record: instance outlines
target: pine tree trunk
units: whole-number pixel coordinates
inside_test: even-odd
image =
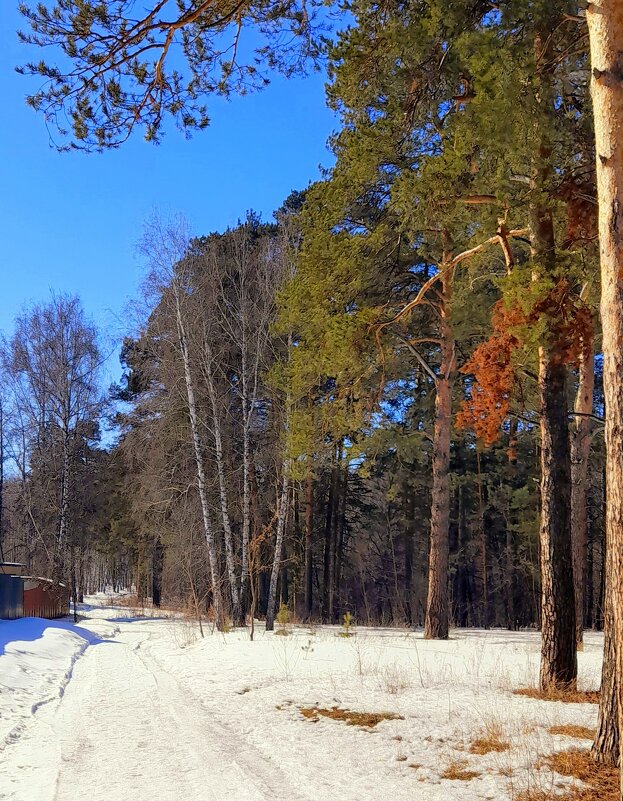
[[[313,534],[312,526],[313,522],[313,476],[310,471],[305,482],[305,501],[304,524],[304,531],[305,543],[304,547],[305,567],[305,615],[307,620],[311,619],[313,612]]]
[[[611,591],[612,582],[606,579],[606,584],[604,620],[604,648],[598,723],[596,736],[591,751],[593,758],[599,763],[615,766],[619,766],[620,758],[617,687],[615,643],[613,633],[613,613]],[[607,574],[610,570],[613,557],[610,549],[606,548],[606,560],[608,565]]]
[[[540,684],[544,690],[554,686],[574,686],[577,676],[575,605],[572,567],[570,515],[571,487],[566,385],[567,369],[559,355],[559,343],[544,344],[539,350],[539,394],[541,418],[541,513],[540,542],[542,598],[541,611],[541,626],[542,638]]]
[[[543,690],[558,686],[574,687],[577,677],[576,633],[570,518],[571,494],[571,477],[569,431],[567,408],[567,370],[564,359],[567,343],[561,328],[558,308],[541,314],[543,330],[539,350],[539,377],[538,384],[541,438],[541,485],[540,561],[541,573],[541,658],[540,685]],[[531,246],[535,279],[557,280],[557,256],[553,215],[548,193],[552,177],[552,146],[537,114],[535,121],[535,156],[532,175]],[[545,32],[535,37],[535,56],[537,64],[543,64],[534,87],[537,103],[542,105],[545,114],[551,114],[554,103],[550,62],[551,37]]]
[[[608,597],[611,603],[615,657],[614,675],[623,676],[623,359],[623,4],[611,0],[595,0],[588,5],[587,11],[592,67],[592,90],[595,128],[601,274],[601,303],[604,395],[605,401],[606,481],[606,542],[609,586]],[[623,723],[623,681],[619,681],[616,690],[619,732]],[[614,704],[610,704],[607,721],[612,730],[616,726]]]
[[[339,622],[341,613],[340,602],[340,591],[343,565],[344,549],[344,538],[346,526],[346,512],[348,496],[348,462],[344,459],[340,491],[338,514],[336,518],[335,555],[334,588],[334,599],[333,618],[335,622]]]
[[[578,387],[575,402],[576,416],[571,429],[571,525],[576,624],[576,644],[578,650],[583,650],[584,613],[584,592],[586,573],[588,535],[587,484],[588,466],[591,442],[589,415],[593,408],[594,368],[594,353],[592,338],[589,342],[583,343],[584,350],[580,358],[578,373]]]
[[[333,550],[333,534],[334,530],[333,519],[337,500],[338,468],[335,463],[332,468],[327,503],[325,525],[324,552],[323,577],[322,616],[323,623],[327,623],[331,620],[330,615],[332,607]]]
[[[436,381],[435,414],[433,442],[432,477],[432,497],[429,562],[428,593],[424,635],[426,639],[447,639],[449,631],[448,586],[450,485],[449,474],[452,413],[452,395],[455,367],[455,350],[450,315],[450,305],[452,292],[453,270],[447,270],[441,283],[440,322],[441,358],[439,371]],[[441,268],[451,260],[450,255],[445,253]]]

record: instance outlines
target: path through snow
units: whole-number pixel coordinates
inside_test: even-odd
[[[379,799],[441,801],[509,798],[509,773],[516,784],[535,777],[533,765],[539,754],[581,743],[546,734],[549,725],[572,722],[594,727],[596,708],[588,705],[547,704],[511,695],[509,688],[533,681],[538,664],[538,636],[503,632],[462,632],[446,643],[425,643],[420,636],[394,630],[361,631],[349,639],[336,637],[336,629],[298,630],[287,638],[261,634],[253,643],[243,631],[200,639],[185,620],[129,617],[123,610],[93,607],[80,626],[17,622],[0,626],[13,626],[20,642],[8,643],[0,661],[0,764],[0,799],[11,801],[298,801],[375,801]],[[324,718],[314,724],[301,717],[298,706],[338,706],[368,712],[388,711],[403,716],[367,730]],[[474,735],[494,723],[512,746],[506,754],[470,755],[468,745]],[[581,680],[593,686],[599,675],[601,638],[590,634],[581,661]],[[477,776],[470,782],[443,780],[444,767],[465,759]]]

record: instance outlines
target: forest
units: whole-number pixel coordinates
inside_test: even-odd
[[[183,215],[154,213],[136,233],[145,275],[136,318],[122,339],[118,382],[104,387],[102,337],[77,296],[59,293],[20,312],[0,351],[0,540],[2,560],[27,564],[29,574],[54,577],[70,586],[74,607],[98,591],[133,589],[138,604],[177,610],[224,633],[239,627],[274,629],[276,618],[304,624],[344,624],[422,629],[426,640],[447,640],[455,629],[537,630],[540,635],[540,693],[574,693],[587,630],[605,631],[599,718],[591,753],[595,762],[618,767],[623,649],[623,8],[614,0],[579,3],[568,0],[348,0],[338,5],[285,2],[151,2],[145,15],[123,0],[59,0],[21,8],[26,30],[20,37],[37,59],[20,70],[39,77],[42,88],[27,100],[53,130],[59,149],[96,151],[119,147],[133,134],[158,143],[171,123],[198,136],[208,124],[205,97],[262,89],[271,75],[326,70],[326,101],[340,122],[329,143],[334,160],[321,179],[293,190],[269,219],[248,210],[241,196],[239,224],[222,231],[193,231]]]

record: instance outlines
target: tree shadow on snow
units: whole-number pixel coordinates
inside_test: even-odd
[[[116,617],[103,618],[106,622],[113,623],[135,623],[140,622],[147,623],[154,621],[171,620],[171,618],[165,615],[161,615],[159,616],[138,616]]]

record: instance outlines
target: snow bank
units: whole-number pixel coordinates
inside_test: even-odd
[[[116,629],[112,626],[103,626],[102,637],[79,625],[74,625],[67,620],[46,620],[39,618],[25,618],[17,620],[0,621],[0,750],[20,737],[35,715],[43,706],[60,698],[71,677],[75,662],[89,646],[99,644],[104,636],[112,636]]]

